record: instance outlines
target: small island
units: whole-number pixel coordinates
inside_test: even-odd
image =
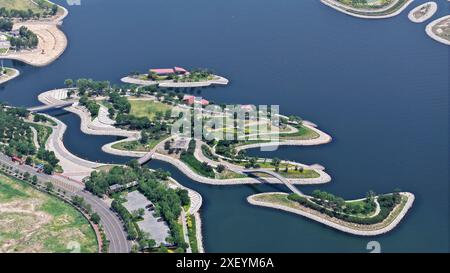
[[[426,33],[433,39],[444,44],[449,45],[450,45],[450,15],[449,15],[442,17],[435,20],[430,23],[426,26]]]
[[[205,87],[213,85],[227,85],[229,81],[223,77],[215,75],[210,71],[206,69],[196,69],[189,71],[181,67],[175,67],[173,68],[162,68],[150,69],[147,74],[140,74],[139,72],[135,72],[128,76],[121,79],[122,82],[127,83],[147,86],[154,85],[161,87],[172,88],[186,88]]]
[[[0,84],[2,84],[7,82],[15,78],[20,75],[20,73],[17,69],[11,68],[4,67],[0,68]]]
[[[63,32],[59,29],[59,25],[62,24],[62,20],[67,16],[68,12],[65,8],[45,0],[27,1],[29,0],[4,1],[0,0],[0,59],[11,59],[20,61],[33,66],[45,66],[51,63],[59,57],[65,50],[67,46],[67,39]]]
[[[413,0],[363,0],[359,1],[345,0],[321,0],[322,3],[330,7],[348,15],[360,18],[367,19],[381,19],[393,17],[401,13],[407,6],[413,2]]]
[[[437,5],[436,3],[431,1],[432,2],[427,2],[416,7],[409,12],[408,17],[412,22],[417,23],[421,23],[427,20],[433,16],[437,10]]]
[[[368,192],[367,197],[358,200],[346,201],[342,198],[326,192],[315,190],[311,196],[304,195],[280,193],[264,193],[253,195],[247,198],[248,202],[254,205],[273,208],[293,213],[303,216],[338,230],[360,236],[373,236],[382,234],[388,232],[396,227],[411,207],[415,198],[413,194],[406,192],[398,192],[387,194],[376,195],[372,192]]]

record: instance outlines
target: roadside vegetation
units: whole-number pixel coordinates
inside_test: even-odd
[[[27,122],[30,118],[30,113],[25,109],[2,106],[0,109],[0,151],[8,156],[20,158],[26,164],[31,166],[42,165],[42,171],[47,174],[51,174],[56,171],[58,172],[62,172],[62,168],[58,165],[59,161],[56,157],[53,151],[49,151],[45,150],[45,143],[51,133],[51,129],[43,125],[32,124]],[[36,128],[38,135],[39,149],[34,145],[32,127]]]

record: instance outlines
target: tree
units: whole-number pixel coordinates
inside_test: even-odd
[[[74,82],[73,81],[72,79],[67,79],[64,81],[64,85],[65,84],[67,88],[69,88],[73,87]]]
[[[35,185],[38,183],[38,179],[36,175],[33,175],[32,180],[32,184]]]
[[[276,158],[273,158],[271,163],[272,163],[273,166],[278,167],[280,165],[281,161],[279,158],[275,157]]]
[[[25,172],[24,175],[24,179],[27,180],[30,178],[30,173],[29,172]]]
[[[33,160],[29,155],[27,158],[26,156],[25,164],[28,165],[32,165],[33,164]]]
[[[220,164],[218,166],[217,164],[216,170],[220,173],[222,173],[226,168],[224,165]]]
[[[49,192],[53,191],[54,187],[53,183],[51,182],[46,182],[46,190]]]
[[[101,219],[100,220],[100,216],[96,213],[93,213],[91,216],[91,221],[95,224],[99,224]]]
[[[251,157],[249,160],[250,166],[252,167],[256,164],[257,160],[255,157]]]
[[[43,172],[46,174],[51,175],[53,173],[54,169],[55,168],[51,165],[47,163],[45,165],[44,163]]]

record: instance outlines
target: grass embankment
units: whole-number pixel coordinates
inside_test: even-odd
[[[46,1],[38,0],[37,0],[33,4],[33,1],[29,0],[1,0],[0,3],[0,8],[4,8],[8,10],[13,10],[11,9],[27,11],[29,9],[36,13],[40,13],[45,11],[45,10],[35,3],[39,2],[48,3],[49,5],[48,7],[50,8],[50,3]]]
[[[113,145],[112,146],[113,149],[128,151],[149,152],[150,151],[167,136],[166,136],[159,139],[151,139],[146,143],[144,144],[139,141],[135,140],[136,141],[126,141],[117,143]]]
[[[186,218],[187,223],[187,227],[189,242],[189,244],[191,248],[192,253],[197,253],[199,252],[198,248],[196,232],[196,220],[194,216],[192,215],[188,215]]]
[[[91,226],[82,214],[68,204],[54,197],[39,191],[22,181],[0,174],[0,252],[70,252],[74,250],[73,246],[80,245],[80,252],[86,252],[93,253],[98,251],[97,243],[95,234]]]
[[[297,170],[293,169],[289,169],[287,172],[284,170],[279,170],[277,173],[286,178],[293,179],[301,179],[316,178],[320,176],[316,171],[311,169]],[[262,173],[260,174],[254,174],[261,177],[270,177],[272,176]],[[275,169],[271,169],[271,171],[275,171]]]
[[[279,165],[279,169],[277,172],[275,166],[273,165],[269,162],[257,162],[258,168],[261,168],[276,172],[283,176],[283,177],[295,179],[296,178],[316,178],[320,176],[315,170],[311,169],[306,169],[292,164],[288,164],[282,163]],[[271,176],[263,173],[256,173],[254,174],[260,177],[269,177]],[[244,167],[248,163],[244,162],[240,162],[236,164]],[[286,171],[286,167],[288,168]],[[297,169],[294,168],[297,167]]]
[[[318,133],[311,129],[307,127],[303,126],[297,126],[298,131],[294,133],[280,133],[280,140],[305,140],[318,138],[320,136]]]
[[[30,10],[35,14],[45,15],[48,14],[51,9],[53,5],[53,4],[46,0],[1,0],[0,3],[0,8],[4,8],[8,10],[27,11]],[[58,6],[58,12],[61,12],[62,8]]]
[[[185,153],[180,156],[180,159],[194,171],[198,174],[209,178],[215,178],[215,174],[212,168],[211,167],[207,168],[202,162],[198,161],[193,154],[189,153]]]
[[[30,122],[30,126],[34,127],[36,130],[38,134],[37,136],[39,145],[42,147],[45,147],[45,145],[52,132],[52,128],[51,128],[47,126],[36,124],[33,123],[32,125]]]
[[[131,109],[130,114],[135,116],[138,117],[146,117],[150,120],[154,120],[157,116],[158,115],[162,115],[162,116],[167,112],[165,111],[169,111],[173,108],[171,106],[161,102],[145,100],[129,100],[129,101],[131,105]],[[159,113],[161,114],[156,114]]]

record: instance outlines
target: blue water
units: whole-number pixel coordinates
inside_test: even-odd
[[[333,136],[333,143],[316,147],[284,147],[272,153],[250,152],[255,154],[324,165],[333,179],[328,185],[301,188],[307,191],[317,188],[331,191],[346,198],[359,198],[371,189],[381,193],[398,188],[415,193],[417,199],[411,211],[397,228],[389,234],[372,238],[363,238],[344,234],[298,216],[248,205],[245,197],[256,192],[286,190],[280,186],[248,186],[218,187],[203,185],[190,180],[168,164],[151,161],[150,167],[164,167],[181,183],[200,192],[205,200],[201,213],[206,251],[214,252],[366,252],[367,241],[378,240],[384,252],[449,252],[448,126],[449,48],[430,39],[424,32],[425,24],[413,24],[406,17],[408,11],[424,1],[416,1],[397,17],[384,20],[363,20],[343,15],[315,1],[235,0],[228,1],[136,0],[91,0],[82,2],[82,6],[72,6],[62,28],[69,38],[69,47],[59,60],[44,68],[35,68],[15,62],[4,62],[21,70],[22,76],[0,87],[0,100],[16,105],[29,106],[37,104],[37,95],[42,91],[61,86],[65,78],[88,77],[115,82],[127,73],[136,70],[144,71],[150,67],[167,67],[176,65],[191,68],[201,67],[210,68],[232,81],[226,88],[203,88],[200,93],[209,100],[228,103],[279,104],[281,113],[298,115],[317,124],[320,128]],[[83,135],[79,129],[79,119],[71,114],[60,116],[69,127],[64,139],[69,150],[84,158],[97,161],[124,163],[127,159],[101,153],[101,145],[117,138]],[[441,0],[434,19],[449,13],[449,3]]]

